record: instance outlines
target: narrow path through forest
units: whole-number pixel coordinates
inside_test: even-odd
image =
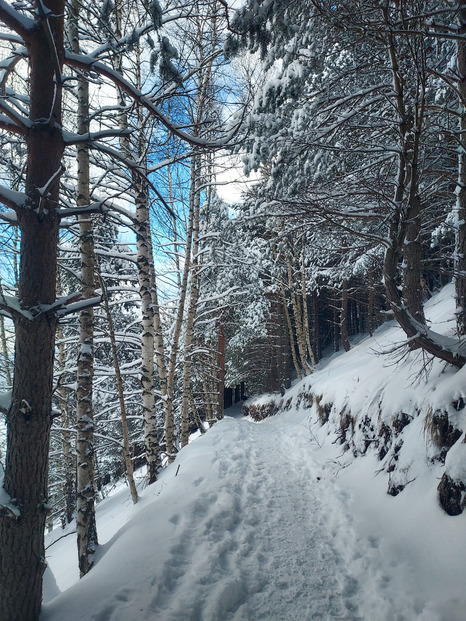
[[[318,444],[305,413],[289,412],[257,424],[239,416],[227,418],[181,452],[175,463],[163,473],[159,481],[145,490],[140,505],[127,523],[117,527],[122,500],[117,498],[101,511],[101,524],[116,519],[108,540],[99,548],[95,569],[44,607],[43,621],[304,621],[312,619],[358,621],[460,621],[463,608],[452,575],[434,575],[435,561],[427,566],[423,557],[416,558],[417,548],[410,548],[409,531],[402,514],[388,538],[383,507],[393,507],[393,501],[380,486],[369,488],[377,462],[357,460],[350,478],[346,477],[345,462],[335,438],[321,436]]]
[[[217,490],[202,491],[203,479],[198,477],[199,496],[192,504],[188,513],[171,515],[178,541],[161,571],[157,597],[154,603],[164,619],[219,620],[230,619],[358,619],[357,584],[345,573],[342,560],[332,546],[332,535],[326,525],[328,521],[325,508],[319,498],[319,485],[290,444],[277,434],[273,426],[259,425],[244,420],[229,423],[236,427],[228,435],[228,446],[219,435],[212,467],[218,469],[219,483]]]

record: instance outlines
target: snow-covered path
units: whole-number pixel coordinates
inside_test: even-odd
[[[176,525],[175,535],[179,542],[170,550],[171,555],[160,569],[159,594],[155,601],[156,611],[165,619],[216,620],[231,619],[282,619],[297,620],[317,618],[356,619],[358,610],[353,598],[357,590],[353,580],[343,571],[342,560],[333,548],[331,535],[326,527],[327,517],[319,497],[318,485],[305,465],[293,455],[293,449],[281,440],[273,426],[256,425],[247,421],[234,421],[227,446],[220,435],[211,466],[218,472],[218,486],[202,491],[204,480],[200,477],[193,482],[199,486],[199,497],[190,506],[187,514],[176,513],[170,518]]]
[[[91,573],[44,607],[43,621],[256,621],[331,620],[336,619],[378,621],[461,621],[466,601],[457,572],[463,565],[464,544],[457,546],[458,564],[439,559],[426,569],[428,574],[437,568],[443,573],[423,586],[416,576],[425,563],[425,557],[410,558],[401,531],[407,522],[401,514],[389,533],[380,531],[379,514],[397,501],[382,494],[374,499],[378,509],[365,506],[367,522],[359,515],[346,470],[335,476],[341,468],[337,446],[321,437],[317,445],[305,413],[290,412],[257,424],[241,418],[227,418],[181,452],[175,464],[164,472],[159,482],[144,490],[140,505],[124,510],[135,515],[123,526],[129,515],[120,515],[121,497],[101,503],[98,521],[102,541],[108,538],[99,551],[97,564]],[[61,590],[60,575],[65,569],[59,541],[48,559]],[[464,520],[449,519],[453,530],[438,541],[441,547],[464,531]],[[355,470],[358,480],[373,476],[373,470],[366,476],[362,459]],[[438,519],[446,523],[439,509]],[[392,542],[400,541],[399,550]]]

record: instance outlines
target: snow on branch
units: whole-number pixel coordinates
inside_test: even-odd
[[[90,149],[94,149],[106,154],[120,162],[130,170],[138,174],[149,186],[171,216],[176,218],[176,215],[147,175],[149,172],[153,172],[176,161],[180,161],[188,156],[186,155],[175,157],[160,163],[152,168],[148,171],[140,165],[140,163],[132,159],[124,157],[121,152],[103,143],[90,141],[88,145]],[[134,222],[135,216],[130,214],[127,210],[121,210],[115,206],[111,209],[118,211],[129,218]],[[80,208],[74,213],[87,213],[81,210],[87,208]],[[67,213],[69,215],[71,210],[68,208]],[[120,131],[120,136],[124,133]],[[132,130],[128,130],[130,134]]]
[[[4,293],[0,284],[0,312],[9,318],[15,319],[16,318],[26,318],[31,320],[34,318],[32,313],[28,310],[22,309],[19,301],[17,297],[9,295]]]
[[[86,308],[100,304],[101,300],[100,296],[85,299],[81,299],[81,293],[75,292],[59,299],[50,305],[38,305],[37,310],[42,314],[54,314],[60,318],[80,311]]]
[[[14,69],[19,61],[28,56],[28,53],[26,47],[22,46],[20,48],[16,48],[12,53],[12,55],[0,61],[0,69],[3,73],[2,78],[0,82],[0,89],[2,93],[5,93],[5,87],[7,79]],[[2,38],[1,34],[0,38]]]
[[[0,129],[10,132],[12,132],[20,135],[24,135],[24,132],[22,128],[8,117],[8,116],[0,114]]]
[[[178,163],[193,156],[193,150],[185,153],[168,158],[155,164],[147,169],[147,174],[152,173],[157,171],[165,167],[173,164]]]
[[[5,41],[11,43],[15,43],[21,45],[25,44],[24,43],[24,39],[16,34],[15,34],[10,31],[8,32],[0,32],[0,39],[1,41]],[[0,24],[2,20],[0,18]]]
[[[32,122],[28,119],[24,117],[17,112],[3,100],[0,98],[0,109],[7,118],[12,122],[13,122],[17,129],[12,129],[18,133],[24,134],[26,130],[32,126]]]
[[[98,149],[98,145],[95,145],[95,141],[106,138],[130,136],[133,131],[129,128],[125,129],[112,129],[90,132],[87,134],[77,134],[63,130],[62,135],[66,145],[70,145],[84,143],[89,143],[89,146],[94,146]]]
[[[0,313],[12,319],[19,318],[25,318],[33,322],[38,316],[55,314],[58,318],[81,311],[82,309],[100,304],[101,300],[101,296],[96,296],[92,298],[83,299],[78,291],[58,299],[52,304],[39,304],[30,308],[26,309],[21,308],[20,302],[16,296],[9,295],[4,293],[0,282]]]
[[[8,207],[15,210],[22,208],[24,208],[27,204],[28,197],[25,193],[13,190],[10,189],[0,184],[0,202],[1,202]]]
[[[66,65],[88,72],[94,72],[110,80],[115,86],[119,88],[147,110],[159,120],[171,133],[189,144],[204,148],[221,148],[231,143],[231,142],[240,129],[241,123],[239,122],[226,134],[224,138],[216,141],[212,141],[194,136],[183,130],[182,127],[172,122],[149,97],[145,95],[124,78],[117,71],[94,59],[90,56],[79,55],[66,51],[65,62]]]
[[[95,253],[99,256],[111,258],[116,258],[125,260],[131,263],[137,264],[137,257],[136,253],[124,253],[124,254],[116,252],[103,250],[98,248]]]
[[[17,225],[17,216],[15,211],[8,211],[6,212],[0,212],[0,220],[2,220],[7,223],[11,225]]]
[[[98,213],[101,214],[107,214],[117,208],[113,206],[107,206],[109,199],[104,199],[104,200],[91,203],[89,205],[83,206],[60,209],[59,212],[59,216],[62,220],[71,216],[76,216],[92,214]],[[127,215],[127,211],[125,210],[125,215]],[[0,218],[2,215],[0,213]]]
[[[31,39],[33,32],[36,27],[36,23],[35,20],[28,18],[15,9],[4,0],[0,0],[0,21],[4,23],[7,27],[17,33],[25,42]]]

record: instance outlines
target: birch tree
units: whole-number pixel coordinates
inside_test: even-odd
[[[15,8],[4,0],[0,0],[0,20],[4,26],[0,36],[13,49],[9,61],[2,65],[4,86],[19,62],[27,63],[29,72],[28,93],[11,90],[0,102],[0,127],[25,145],[27,163],[24,187],[14,191],[5,184],[0,187],[0,201],[12,211],[9,217],[21,230],[18,296],[3,295],[0,301],[1,310],[14,320],[15,328],[15,362],[11,405],[7,408],[8,446],[2,490],[0,529],[0,546],[3,551],[0,566],[0,617],[6,621],[37,620],[40,610],[42,578],[45,565],[43,537],[48,507],[47,489],[48,453],[51,426],[53,365],[57,318],[98,303],[98,297],[79,301],[76,294],[56,300],[57,253],[60,219],[82,214],[108,210],[108,197],[104,196],[85,207],[70,206],[60,188],[64,148],[86,143],[92,151],[121,162],[130,169],[137,163],[124,157],[110,144],[122,131],[115,124],[84,134],[63,127],[63,64],[73,71],[96,75],[110,88],[123,90],[135,105],[143,107],[161,126],[180,139],[201,147],[222,147],[238,130],[233,126],[210,140],[198,138],[171,121],[154,100],[107,64],[108,52],[115,47],[125,54],[129,38],[114,42],[106,42],[86,53],[75,53],[64,48],[64,24],[65,2],[60,0],[33,1],[31,12],[27,6]],[[138,32],[141,36],[153,26],[147,21]],[[91,23],[90,15],[83,15],[83,20]]]
[[[81,577],[93,567],[93,557],[98,541],[95,513],[94,446],[93,382],[94,372],[94,309],[90,306],[79,313],[79,346],[77,366],[76,456],[77,464],[77,483],[76,522],[78,553],[78,563]],[[95,258],[92,220],[89,214],[79,217],[81,294],[83,299],[91,299],[95,297]],[[89,148],[85,143],[77,144],[77,207],[87,207],[90,203],[90,167]],[[79,73],[76,78],[77,118],[76,132],[85,136],[90,130],[89,84],[85,76]],[[80,23],[80,2],[73,0],[70,7],[70,17],[68,21],[68,29],[71,51],[76,54],[80,53],[79,31]]]

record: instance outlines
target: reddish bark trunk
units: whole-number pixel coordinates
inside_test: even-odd
[[[24,314],[15,318],[16,342],[12,404],[7,417],[8,439],[4,486],[20,513],[18,518],[6,515],[9,511],[1,510],[0,527],[0,618],[4,621],[34,621],[38,619],[41,603],[42,579],[45,566],[44,533],[47,510],[47,487],[48,453],[51,422],[53,365],[56,319],[54,315],[41,312],[41,306],[55,302],[58,231],[58,191],[63,144],[61,133],[61,87],[55,53],[45,35],[49,24],[60,64],[63,58],[63,26],[64,0],[44,0],[43,5],[55,15],[37,26],[28,42],[30,62],[30,119],[33,124],[26,137],[28,151],[26,189],[29,199],[29,205],[18,209],[18,222],[21,233],[21,252],[18,296]]]

